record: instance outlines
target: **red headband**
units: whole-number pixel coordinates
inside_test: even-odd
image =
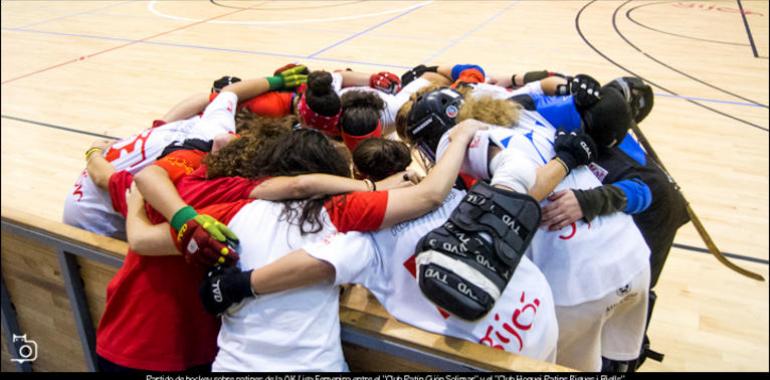
[[[330,116],[321,115],[315,112],[308,106],[305,93],[307,87],[304,83],[299,89],[300,99],[298,105],[298,112],[300,119],[306,126],[317,129],[330,136],[340,136],[340,131],[338,125],[341,113],[341,109],[336,115]]]
[[[343,131],[342,132],[342,137],[343,141],[350,151],[353,152],[356,147],[364,140],[368,138],[378,138],[382,136],[382,125],[381,121],[378,121],[377,127],[371,132],[367,134],[359,136],[351,135]]]

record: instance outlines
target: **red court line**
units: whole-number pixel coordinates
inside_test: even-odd
[[[94,53],[60,63],[38,70],[13,78],[7,80],[0,83],[2,85],[27,77],[34,75],[60,67],[66,65],[80,61],[105,53],[151,39],[160,36],[203,23],[247,10],[253,9],[267,2],[266,0],[253,6],[236,10],[237,11],[230,12],[199,21],[173,29],[155,34],[141,39],[129,42]]]

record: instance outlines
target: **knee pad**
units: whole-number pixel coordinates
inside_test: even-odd
[[[445,224],[428,233],[418,243],[416,249],[419,253],[416,258],[419,286],[424,295],[435,304],[456,316],[468,320],[478,320],[491,310],[513,274],[522,256],[528,247],[540,221],[540,205],[530,196],[493,188],[482,181],[473,187]]]

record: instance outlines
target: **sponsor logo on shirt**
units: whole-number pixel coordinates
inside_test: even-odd
[[[494,322],[490,322],[486,329],[485,335],[479,341],[479,343],[501,350],[512,352],[520,352],[524,349],[525,345],[521,335],[532,329],[535,323],[535,319],[540,303],[539,299],[535,298],[530,302],[526,302],[526,295],[523,291],[519,299],[520,306],[513,310],[512,314],[507,318],[501,318],[500,313],[495,313],[493,318]]]
[[[590,163],[588,166],[590,170],[597,178],[600,182],[604,182],[604,180],[606,177],[608,173],[608,171],[599,165],[595,163]]]

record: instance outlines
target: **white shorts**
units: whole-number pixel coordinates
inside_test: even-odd
[[[562,307],[556,305],[556,314],[559,325],[559,335],[557,351],[557,363],[577,370],[597,372],[601,370],[603,357],[620,361],[635,360],[639,355],[643,339],[646,321],[650,275],[650,270],[648,265],[644,270],[634,277],[629,284],[612,292],[597,300],[572,306]]]

